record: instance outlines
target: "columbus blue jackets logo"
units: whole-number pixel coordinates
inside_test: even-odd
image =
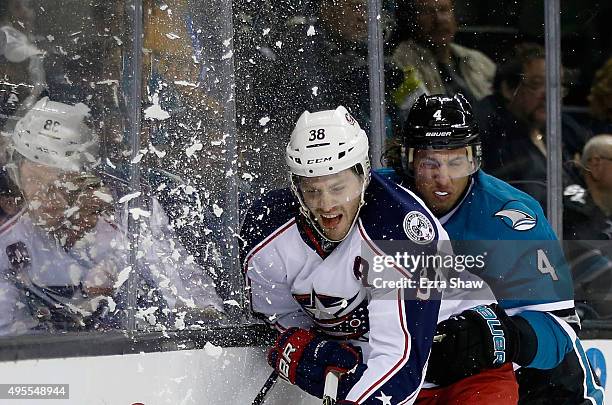
[[[369,331],[368,314],[367,306],[368,302],[362,289],[358,290],[353,297],[347,298],[330,296],[318,293],[313,289],[310,294],[292,294],[296,300],[304,310],[307,313],[313,318],[317,328],[328,335],[338,337],[350,339],[358,339]]]
[[[419,244],[427,244],[433,241],[435,237],[435,230],[430,220],[422,213],[418,211],[411,211],[404,217],[403,226],[404,230],[409,239]]]
[[[524,204],[518,201],[509,201],[503,206],[501,210],[495,213],[494,216],[499,218],[508,226],[514,230],[519,231],[527,231],[533,229],[537,224],[537,217],[535,213]]]

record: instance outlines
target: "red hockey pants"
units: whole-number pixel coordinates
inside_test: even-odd
[[[518,386],[511,362],[499,368],[487,370],[475,375],[461,380],[447,387],[441,388],[422,389],[416,401],[415,405],[462,405],[466,404],[473,405],[516,405],[518,401]]]

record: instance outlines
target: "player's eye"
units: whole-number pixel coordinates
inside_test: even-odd
[[[465,160],[461,159],[458,159],[450,161],[449,166],[454,167],[460,167],[464,165],[465,164]]]
[[[435,169],[439,167],[439,165],[438,163],[434,161],[426,160],[427,161],[422,161],[420,164],[421,167],[425,169]]]
[[[314,195],[318,193],[319,191],[320,190],[309,188],[305,188],[307,189],[302,189],[302,193],[306,195]]]

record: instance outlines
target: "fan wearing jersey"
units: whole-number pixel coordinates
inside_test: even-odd
[[[343,106],[333,110],[302,113],[288,143],[286,161],[290,170],[291,189],[271,192],[251,207],[242,225],[241,236],[245,244],[240,253],[249,288],[252,310],[281,332],[267,359],[280,376],[318,397],[322,397],[325,374],[330,370],[342,372],[338,396],[343,404],[414,404],[424,382],[426,366],[436,324],[467,302],[442,299],[439,289],[396,288],[377,285],[372,261],[375,255],[396,253],[437,255],[448,246],[447,234],[433,215],[414,194],[370,170],[367,135]],[[419,268],[413,273],[401,265],[394,265],[386,276],[411,278],[418,274],[428,277],[430,268]]]
[[[486,252],[486,266],[477,273],[491,288],[499,304],[492,309],[510,332],[505,338],[505,345],[511,348],[506,359],[523,368],[518,371],[520,403],[557,404],[602,404],[603,392],[593,373],[574,329],[579,329],[579,321],[575,313],[571,275],[559,244],[538,203],[531,197],[481,170],[481,144],[478,130],[469,102],[460,94],[451,97],[439,95],[419,97],[411,109],[401,142],[389,151],[395,170],[389,176],[416,192],[438,218],[450,236],[455,254],[474,255]],[[442,337],[434,342],[428,368],[427,379],[443,387],[423,391],[434,405],[447,391],[460,387],[479,373],[497,366],[482,348],[490,337],[490,331],[472,311],[466,311],[440,323],[436,332]]]

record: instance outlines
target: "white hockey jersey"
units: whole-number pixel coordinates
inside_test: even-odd
[[[69,249],[64,248],[42,228],[34,224],[25,209],[0,226],[0,264],[3,275],[11,270],[10,252],[12,246],[21,245],[31,261],[25,270],[29,277],[37,286],[46,287],[73,288],[104,290],[111,292],[111,298],[116,300],[112,293],[118,290],[133,270],[130,261],[129,241],[127,234],[127,206],[119,210],[118,218],[100,217],[92,230],[86,234]],[[157,201],[153,200],[151,206],[151,216],[142,226],[137,259],[140,266],[138,271],[146,271],[146,278],[158,288],[170,309],[182,304],[185,308],[203,308],[212,307],[222,311],[222,301],[216,293],[211,279],[178,242],[169,228],[167,217]],[[23,293],[8,279],[0,276],[0,335],[23,333],[39,324],[23,301]],[[75,306],[86,313],[94,310],[95,301],[90,298],[81,301],[73,299],[69,301],[70,305]]]
[[[387,282],[412,279],[418,283],[425,269],[411,269],[396,265],[379,273],[374,267],[375,257],[406,252],[415,255],[434,255],[448,247],[448,236],[438,221],[417,197],[407,190],[373,172],[358,220],[345,240],[334,246],[326,246],[300,215],[293,197],[288,190],[272,192],[252,207],[243,223],[241,235],[245,243],[241,258],[250,290],[252,310],[280,330],[294,326],[313,329],[332,338],[349,340],[362,348],[366,368],[345,399],[362,404],[380,404],[380,398],[392,397],[392,403],[412,404],[423,385],[427,361],[437,322],[476,304],[494,302],[490,290],[470,295],[480,301],[464,301],[460,291],[454,297],[449,290],[444,290],[444,300],[436,288],[415,288],[405,283],[383,284],[381,278]]]

